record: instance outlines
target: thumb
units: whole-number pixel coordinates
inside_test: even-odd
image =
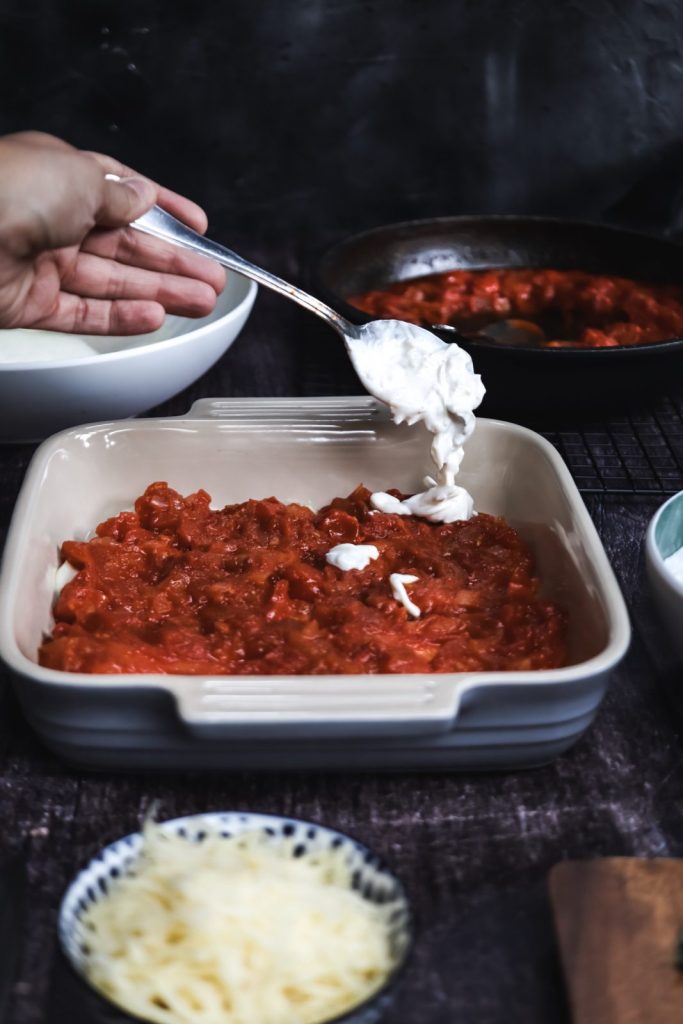
[[[104,181],[101,202],[96,217],[97,224],[109,227],[120,227],[130,223],[153,206],[157,198],[157,188],[149,181],[136,177],[116,180],[111,176],[107,176]]]

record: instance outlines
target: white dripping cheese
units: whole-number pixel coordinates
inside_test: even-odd
[[[367,390],[390,407],[395,422],[413,424],[421,421],[434,436],[431,447],[432,460],[436,468],[436,479],[426,479],[427,490],[401,502],[382,491],[372,495],[371,502],[379,511],[422,516],[433,522],[449,522],[470,518],[473,513],[473,501],[467,491],[453,482],[464,455],[463,446],[475,427],[474,409],[482,402],[485,392],[480,376],[474,373],[471,356],[456,344],[446,344],[428,330],[401,320],[372,321],[363,327],[358,338],[347,338],[347,347],[354,367]]]
[[[376,492],[371,495],[371,502],[376,510],[380,512],[423,517],[433,522],[450,522],[470,519],[475,511],[472,497],[465,488],[455,484],[437,485],[432,478],[426,477],[425,482],[428,489],[413,495],[403,501],[385,492]]]
[[[210,834],[200,843],[163,832],[158,826],[147,825],[142,857],[135,865],[135,876],[124,876],[83,917],[89,945],[88,974],[92,983],[118,1005],[146,1020],[167,1024],[317,1024],[335,1017],[368,998],[380,986],[394,965],[389,946],[388,918],[392,904],[374,905],[352,889],[347,848],[328,848],[295,859],[286,840],[276,844],[260,832],[248,832],[229,840]]]

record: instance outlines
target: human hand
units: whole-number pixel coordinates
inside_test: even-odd
[[[161,325],[166,312],[195,318],[210,313],[226,280],[220,265],[128,228],[129,223],[157,203],[200,233],[206,230],[207,218],[199,206],[141,176],[108,156],[80,151],[54,137],[33,131],[0,137],[0,328],[26,327],[78,333],[126,335],[153,331]],[[118,175],[123,181],[105,180],[106,173]]]

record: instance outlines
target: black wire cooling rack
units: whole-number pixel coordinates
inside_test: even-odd
[[[618,416],[605,422],[586,424],[576,428],[541,431],[558,449],[567,463],[579,489],[585,493],[640,494],[669,495],[683,489],[683,399],[667,398],[662,400],[653,412]]]

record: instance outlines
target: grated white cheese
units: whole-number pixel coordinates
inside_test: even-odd
[[[210,834],[200,843],[165,833],[155,825],[146,826],[142,858],[135,866],[135,875],[121,878],[106,897],[91,907],[84,917],[91,952],[88,970],[91,982],[117,1004],[148,1021],[169,1024],[317,1024],[335,1017],[368,998],[381,984],[393,966],[388,937],[388,905],[374,905],[351,888],[351,871],[344,848],[326,849],[295,858],[288,840],[275,844],[260,832],[249,832],[229,840]]]

